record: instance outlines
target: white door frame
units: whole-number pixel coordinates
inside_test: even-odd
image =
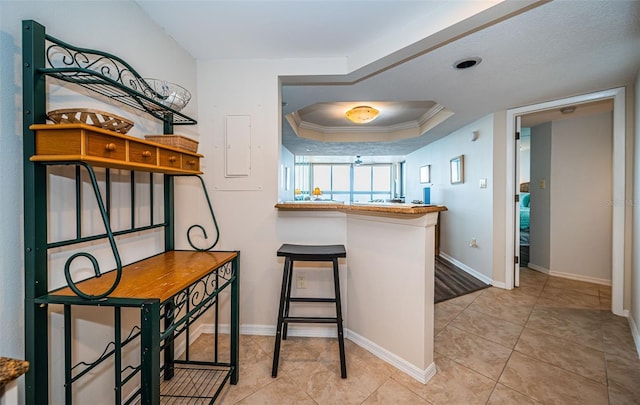
[[[514,204],[513,214],[514,218],[514,255],[518,257],[518,259],[514,266],[512,273],[514,278],[513,283],[513,287],[520,287],[520,274],[519,269],[522,259],[520,253],[520,247],[521,243],[520,236],[520,226],[515,226],[515,224],[520,224],[520,216],[519,201],[518,204]],[[513,180],[515,189],[514,190],[514,194],[521,194],[521,190],[519,189],[521,164],[520,156],[521,136],[517,136],[517,140],[514,136],[514,176]],[[521,133],[521,122],[522,116],[517,114],[514,118],[514,133]]]
[[[505,285],[508,290],[514,288],[514,257],[517,255],[515,251],[515,231],[514,214],[515,206],[514,195],[516,194],[514,177],[515,172],[515,117],[545,110],[602,100],[612,99],[614,104],[613,111],[613,188],[611,201],[612,207],[612,312],[617,315],[625,316],[624,303],[624,259],[625,219],[627,207],[625,190],[626,176],[626,164],[625,145],[626,141],[625,100],[625,88],[621,87],[552,101],[506,110],[506,132],[507,136],[506,153],[506,206],[505,215],[506,237]]]

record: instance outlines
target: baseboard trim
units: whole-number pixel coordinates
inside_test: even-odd
[[[627,317],[630,327],[636,348],[636,353],[640,359],[640,332],[638,328],[638,326],[634,320],[633,316],[629,315]]]
[[[611,286],[611,280],[608,280],[589,276],[579,275],[577,274],[560,272],[551,270],[548,274],[551,276],[574,280],[581,281],[598,284],[600,285]]]
[[[288,336],[301,337],[326,337],[333,338],[337,337],[337,331],[335,326],[314,326],[304,327],[290,324],[288,328]],[[240,334],[244,335],[275,336],[275,325],[263,325],[256,324],[252,325],[240,325]],[[207,333],[212,334],[216,332],[213,324],[203,324],[197,329],[199,333]],[[224,333],[226,334],[230,332],[230,324],[220,324],[218,329],[220,333]]]
[[[483,274],[461,262],[446,254],[447,253],[440,252],[440,256],[451,263],[458,267],[467,273],[480,280],[486,284],[493,285],[493,280],[489,277]]]
[[[533,270],[544,273],[545,274],[549,274],[549,270],[541,266],[539,266],[533,263],[529,262],[526,267]]]
[[[551,276],[579,281],[581,281],[603,285],[607,286],[611,286],[612,284],[611,280],[608,280],[594,277],[581,275],[572,273],[568,273],[551,270],[537,265],[532,263],[528,263],[527,267],[533,270],[538,271]]]
[[[347,330],[346,336],[353,342],[371,353],[377,357],[393,366],[425,385],[436,373],[436,367],[433,361],[427,368],[423,370],[417,367],[373,342],[350,330]]]

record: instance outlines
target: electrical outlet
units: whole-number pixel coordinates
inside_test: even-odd
[[[307,284],[306,275],[305,273],[298,273],[296,277],[296,288],[299,289],[305,289],[307,288]]]

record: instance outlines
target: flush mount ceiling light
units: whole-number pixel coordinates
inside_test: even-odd
[[[470,58],[466,58],[458,61],[453,64],[454,68],[460,70],[468,69],[477,65],[482,61],[482,59],[478,57],[472,57]]]
[[[573,113],[576,109],[576,107],[574,106],[568,106],[560,109],[560,112],[563,114],[568,114]]]
[[[349,110],[345,113],[346,117],[351,121],[358,124],[367,123],[374,120],[379,114],[379,110],[369,106],[358,106]]]

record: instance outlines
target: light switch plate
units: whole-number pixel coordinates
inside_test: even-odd
[[[485,178],[481,178],[479,181],[479,185],[481,189],[487,188],[487,179]]]

